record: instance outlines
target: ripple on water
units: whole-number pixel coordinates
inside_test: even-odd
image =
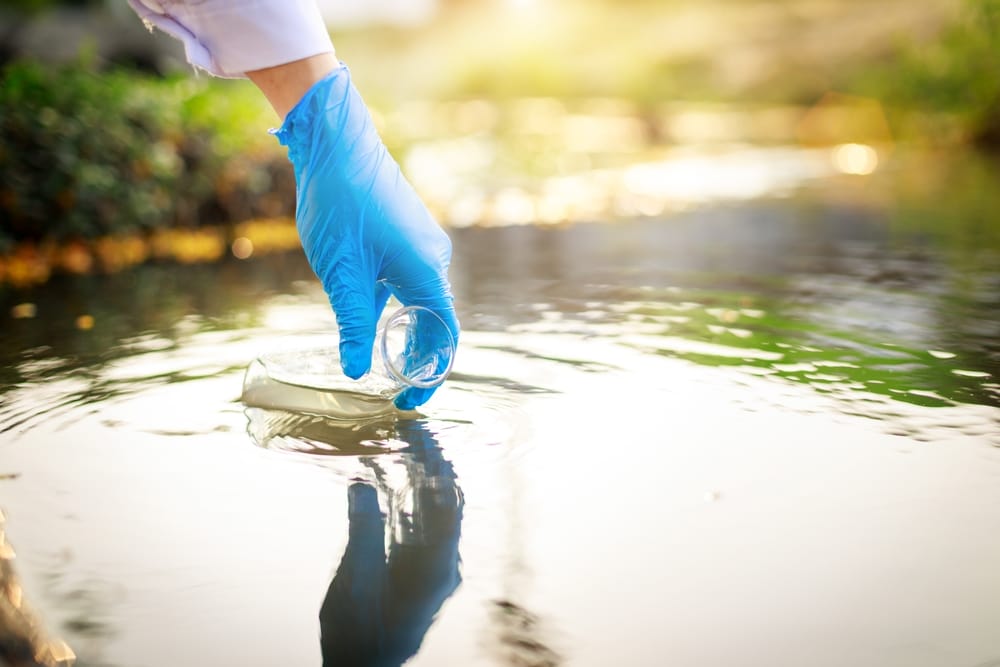
[[[258,446],[274,450],[316,456],[370,456],[401,450],[408,444],[396,437],[397,417],[384,415],[366,420],[340,420],[326,416],[250,407],[245,412],[248,419],[247,432],[253,442]]]
[[[560,360],[575,346],[566,340],[614,342],[644,353],[686,360],[704,366],[728,368],[741,376],[764,378],[776,389],[741,402],[747,410],[788,410],[810,414],[829,412],[862,417],[883,423],[885,431],[924,441],[932,441],[971,433],[993,444],[1000,443],[996,414],[1000,399],[992,374],[984,370],[969,370],[970,356],[931,347],[910,347],[881,337],[877,332],[870,338],[863,332],[832,328],[792,313],[775,312],[776,306],[764,298],[750,294],[709,294],[699,303],[690,292],[670,289],[659,294],[661,301],[649,300],[650,290],[645,290],[641,301],[621,302],[599,321],[567,314],[510,327],[508,336],[515,335],[516,346],[507,345],[507,350],[524,358]],[[604,361],[598,372],[615,369],[606,362],[613,358],[606,346],[599,351],[593,347],[582,355]],[[642,373],[642,356],[619,363],[618,370]],[[558,355],[539,350],[559,349]]]
[[[189,337],[182,342],[167,344],[161,339],[151,337],[125,340],[120,346],[108,351],[105,360],[85,366],[75,359],[55,357],[40,360],[30,353],[15,369],[22,379],[0,396],[0,432],[17,437],[46,422],[68,425],[89,415],[106,411],[117,404],[154,389],[218,377],[244,367],[252,346],[241,332],[203,332]]]
[[[332,456],[377,456],[401,451],[409,447],[463,442],[490,445],[516,441],[525,421],[517,404],[517,396],[552,394],[552,390],[519,382],[503,376],[456,372],[436,394],[430,419],[418,411],[397,411],[354,419],[311,413],[308,409],[309,399],[304,399],[304,409],[267,409],[260,407],[246,407],[247,432],[253,443],[266,449],[321,459]],[[297,386],[295,400],[302,400],[305,392],[322,390]],[[494,351],[485,350],[485,356],[494,356]]]

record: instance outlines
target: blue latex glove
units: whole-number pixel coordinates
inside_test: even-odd
[[[380,139],[364,103],[351,81],[348,69],[342,65],[310,89],[287,116],[281,128],[275,132],[281,144],[288,147],[297,185],[296,225],[307,258],[330,299],[340,331],[341,364],[346,375],[356,379],[369,371],[377,320],[391,293],[404,305],[420,305],[435,311],[447,323],[457,343],[459,328],[447,275],[451,254],[451,243],[406,179]],[[435,389],[407,388],[395,401],[401,409],[411,409],[427,401]]]

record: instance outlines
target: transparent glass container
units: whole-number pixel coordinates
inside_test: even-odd
[[[343,419],[361,419],[394,412],[393,400],[408,387],[428,388],[440,385],[450,373],[457,345],[445,322],[431,310],[416,305],[395,310],[377,330],[370,372],[355,381],[343,373],[340,362],[339,341],[335,335],[323,345],[264,353],[248,366],[243,383],[242,402],[249,407],[322,415]]]

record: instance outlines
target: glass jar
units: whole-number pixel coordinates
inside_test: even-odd
[[[323,346],[266,353],[254,360],[247,369],[243,384],[242,402],[249,407],[322,415],[344,419],[360,419],[392,412],[395,397],[408,387],[430,388],[440,385],[450,373],[457,345],[444,321],[430,309],[410,305],[393,312],[378,329],[373,350],[371,371],[355,381],[344,374],[340,364],[339,341],[335,338]]]

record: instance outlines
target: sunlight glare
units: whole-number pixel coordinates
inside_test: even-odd
[[[851,143],[837,145],[833,151],[833,162],[836,169],[842,173],[856,175],[868,175],[874,172],[878,165],[878,153],[873,147],[863,144]]]

